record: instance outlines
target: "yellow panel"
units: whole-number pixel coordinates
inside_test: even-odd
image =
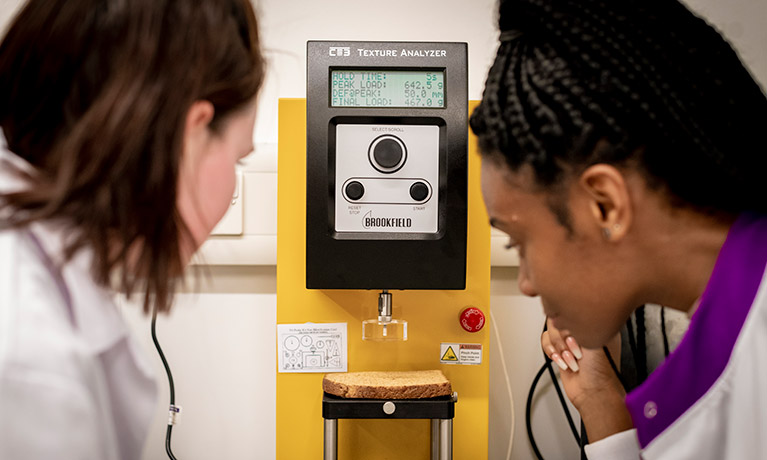
[[[361,341],[362,321],[377,316],[377,292],[356,290],[306,290],[305,285],[306,122],[306,104],[304,99],[280,99],[279,105],[277,324],[313,322],[346,322],[348,330],[348,371],[442,369],[458,394],[454,423],[454,460],[487,459],[489,326],[476,333],[465,332],[459,325],[458,316],[465,306],[476,306],[483,310],[489,323],[490,245],[490,229],[480,194],[479,179],[479,156],[475,153],[476,139],[469,135],[469,188],[467,288],[461,291],[393,291],[393,318],[408,320],[408,341],[389,343]],[[323,454],[323,423],[321,408],[323,374],[278,374],[276,386],[276,451],[278,460],[321,459]],[[339,460],[428,459],[430,430],[428,420],[339,420]],[[478,343],[483,345],[483,361],[481,365],[441,365],[439,360],[440,342]]]

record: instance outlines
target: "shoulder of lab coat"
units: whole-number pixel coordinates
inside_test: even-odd
[[[139,459],[154,411],[157,391],[151,367],[130,336],[109,290],[96,284],[91,274],[92,253],[84,249],[65,263],[62,256],[62,248],[66,240],[66,228],[51,222],[37,222],[26,228],[0,231],[0,384],[0,458],[115,459]],[[23,181],[17,173],[24,161],[0,147],[0,194],[23,186]]]

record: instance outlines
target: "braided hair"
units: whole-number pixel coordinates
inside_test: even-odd
[[[640,169],[650,187],[666,189],[674,205],[691,206],[704,212],[735,214],[745,211],[767,212],[767,194],[760,180],[767,171],[767,98],[740,61],[734,50],[712,27],[676,0],[499,0],[501,43],[489,73],[481,103],[472,115],[469,124],[478,137],[481,153],[504,163],[514,171],[527,164],[533,168],[536,184],[547,190],[559,190],[569,174],[576,174],[592,164],[603,163]],[[554,209],[561,223],[566,224],[567,219]]]

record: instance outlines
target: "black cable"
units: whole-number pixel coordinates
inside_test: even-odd
[[[581,418],[581,431],[580,454],[580,460],[588,460],[588,458],[585,451],[585,447],[588,443],[588,438],[585,426]]]
[[[666,330],[665,317],[665,307],[661,306],[660,311],[661,309],[661,328],[663,340],[664,354],[665,357],[668,357],[669,353],[669,346],[667,334]]]
[[[636,355],[634,355],[634,360],[637,370],[638,382],[643,382],[647,379],[648,375],[647,355],[646,336],[645,311],[645,305],[638,307],[635,314],[637,325],[637,334]]]
[[[528,438],[535,455],[538,460],[544,460],[535,441],[531,423],[531,410],[535,389],[539,381],[549,364],[545,362],[536,375],[529,390],[526,406],[526,425]]]
[[[573,435],[580,448],[580,460],[587,460],[584,446],[588,444],[588,439],[585,427],[581,419],[581,431],[579,435],[561,390],[550,359],[544,352],[545,362],[540,369],[534,379],[528,394],[526,409],[526,423],[528,438],[538,460],[544,460],[535,441],[532,429],[531,415],[532,405],[535,389],[544,372],[548,370],[562,407]],[[640,383],[648,377],[646,338],[645,305],[641,305],[636,311],[637,329],[635,337],[631,316],[627,321],[627,327],[629,343],[634,361],[637,366],[637,371]],[[607,347],[603,345],[603,351],[612,369],[625,391],[628,391],[628,386],[623,376],[617,367]],[[665,309],[661,306],[661,323],[664,345],[664,352],[667,357],[669,353],[668,340],[665,325]],[[548,325],[544,324],[543,332],[547,330]]]
[[[613,371],[618,378],[625,391],[627,391],[627,385],[622,375],[618,369],[607,347],[603,345],[603,349],[605,356],[606,356]]]
[[[535,441],[532,426],[531,418],[532,402],[534,397],[534,393],[538,383],[544,372],[548,370],[553,385],[556,391],[572,433],[575,439],[577,444],[581,445],[582,439],[579,435],[559,385],[558,380],[554,372],[551,359],[544,353],[544,363],[539,370],[534,379],[529,390],[526,407],[526,424],[528,439],[538,460],[544,460]],[[544,324],[543,332],[547,331],[547,325]],[[582,431],[585,433],[585,429]]]
[[[635,338],[633,323],[630,315],[626,324],[627,328],[629,345],[633,357],[635,358],[637,355],[637,346]]]
[[[585,426],[581,419],[581,434],[579,435],[563,395],[549,357],[544,353],[545,362],[540,369],[534,379],[528,394],[526,409],[526,423],[528,438],[538,460],[544,460],[535,441],[531,421],[531,410],[535,389],[544,371],[548,370],[562,407],[573,435],[580,448],[581,460],[587,460],[584,447],[589,443]],[[637,310],[637,333],[639,341],[635,339],[631,317],[627,322],[627,327],[629,335],[629,342],[632,349],[632,354],[636,363],[643,362],[644,366],[639,365],[638,370],[643,381],[647,376],[646,349],[646,328],[644,315],[646,306],[642,305]],[[618,369],[607,347],[603,345],[603,351],[612,369],[625,391],[629,391],[623,376]],[[664,345],[668,346],[665,331],[664,317],[662,317],[662,323],[664,339]],[[547,330],[546,323],[543,330]]]
[[[553,374],[553,368],[551,364],[551,360],[546,357],[546,361],[541,367],[535,377],[528,393],[526,408],[526,423],[528,439],[538,460],[544,460],[537,446],[534,436],[531,423],[531,418],[532,402],[534,397],[534,393],[538,383],[544,372],[547,370]],[[576,441],[580,446],[582,438],[578,434],[566,403],[560,389],[555,374],[552,382],[559,396],[560,402]]]
[[[551,364],[551,360],[546,356],[547,364],[547,368],[549,372],[554,387],[557,393],[559,399],[572,433],[576,441],[579,445],[581,443],[580,436],[571,415],[563,394],[561,389],[558,383],[558,380],[556,375]]]
[[[171,411],[175,409],[175,393],[173,379],[171,371],[157,338],[156,333],[156,327],[157,307],[154,306],[151,324],[151,333],[154,344],[157,350],[165,369],[168,379],[170,391],[170,409]],[[168,457],[172,460],[176,460],[176,457],[173,455],[171,447],[171,440],[172,428],[173,426],[170,421],[167,426],[165,446]]]
[[[580,460],[588,460],[585,451],[585,447],[588,443],[588,437],[583,421],[580,422],[581,430],[579,436],[568,407],[561,392],[556,376],[551,365],[551,360],[545,355],[546,361],[536,375],[529,391],[526,406],[526,423],[528,438],[535,454],[538,460],[544,460],[535,441],[531,423],[531,407],[535,389],[544,371],[548,370],[552,379],[552,383],[556,390],[562,407],[567,419],[574,437],[580,448]],[[615,374],[618,378],[625,391],[626,385],[623,378],[606,346],[603,350]]]
[[[571,415],[561,389],[559,386],[557,377],[552,366],[552,360],[546,355],[545,351],[542,351],[546,365],[554,387],[556,391],[570,428],[575,439],[578,444],[581,442],[579,434]],[[547,331],[547,322],[544,322],[543,332]]]

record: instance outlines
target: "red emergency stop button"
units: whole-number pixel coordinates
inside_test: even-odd
[[[485,323],[485,315],[481,310],[475,307],[469,307],[464,309],[460,315],[460,324],[467,332],[476,332],[482,329]]]

